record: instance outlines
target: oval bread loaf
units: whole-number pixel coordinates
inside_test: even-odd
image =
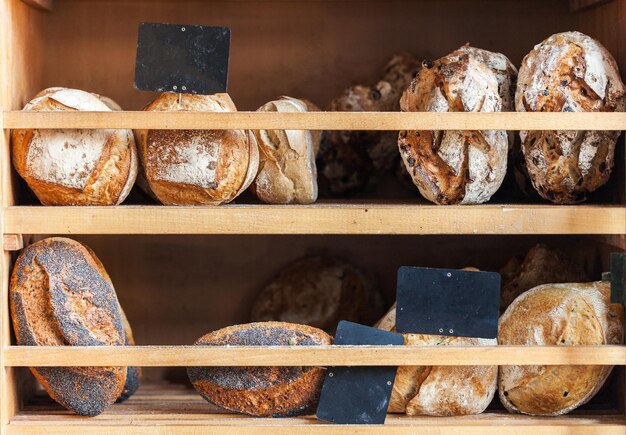
[[[11,134],[13,164],[16,170],[33,191],[43,205],[118,205],[127,197],[135,181],[137,174],[137,154],[134,136],[131,130],[124,129],[68,130],[41,129],[37,130],[15,129]],[[24,111],[85,111],[106,112],[111,110],[100,97],[80,90],[61,88],[50,88],[41,92],[24,107]]]
[[[140,157],[145,178],[152,194],[164,205],[216,205],[231,202],[251,184],[257,172],[259,160],[259,152],[255,138],[251,132],[242,130],[136,130],[136,134]],[[235,105],[227,94],[218,94],[209,96],[185,94],[163,93],[142,110],[149,111],[174,112],[236,112]]]
[[[208,401],[228,410],[261,417],[278,417],[302,415],[312,412],[317,404],[324,376],[323,369],[315,367],[189,367],[187,371],[194,388]],[[199,339],[195,344],[209,346],[291,346],[328,345],[332,344],[332,338],[321,330],[307,326],[278,322],[267,322],[232,326],[207,334]]]
[[[606,282],[546,284],[534,288],[522,294],[509,306],[499,321],[498,343],[502,345],[560,345],[564,346],[618,344],[623,343],[624,317],[623,305],[610,303],[610,284]],[[499,393],[501,401],[509,411],[533,415],[559,415],[567,413],[590,400],[601,389],[613,366],[582,365],[570,366],[519,366],[511,365],[499,367]]]
[[[520,69],[516,98],[516,111],[521,112],[610,112],[626,110],[626,88],[620,78],[618,68],[611,54],[597,41],[579,32],[567,32],[553,35],[535,47],[525,58]],[[590,193],[606,183],[609,178],[614,162],[615,145],[620,131],[521,131],[522,149],[528,173],[534,187],[543,198],[559,204],[568,204],[584,201]]]
[[[48,238],[27,247],[16,261],[11,278],[10,291],[10,301],[13,324],[18,345],[47,346],[70,345],[84,346],[101,345],[124,345],[126,337],[122,323],[122,315],[116,295],[109,278],[101,263],[88,248],[77,242],[66,238]],[[81,415],[91,416],[98,415],[121,395],[126,381],[127,368],[123,367],[41,367],[30,369],[52,398],[65,407]]]
[[[391,413],[405,413],[409,415],[450,416],[469,415],[482,413],[492,401],[497,387],[498,366],[400,366],[397,372],[388,409]],[[496,340],[473,338],[417,334],[403,334],[407,346],[492,346],[496,344]],[[377,323],[376,328],[395,332],[396,308],[395,303],[390,311]]]

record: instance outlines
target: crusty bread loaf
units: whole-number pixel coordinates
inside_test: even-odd
[[[611,54],[597,41],[579,32],[567,32],[553,35],[535,47],[525,58],[520,69],[516,98],[516,111],[521,112],[609,112],[626,110],[626,88],[620,78],[618,68]],[[542,197],[556,203],[569,204],[584,201],[589,194],[607,182],[613,166],[615,145],[620,131],[521,131],[520,136],[527,169],[533,185]]]
[[[189,367],[187,371],[194,388],[208,401],[229,410],[246,414],[265,417],[276,417],[302,415],[313,411],[319,397],[324,375],[323,369],[315,367]],[[267,322],[232,326],[207,334],[199,339],[195,344],[209,346],[291,346],[328,345],[332,344],[332,338],[321,330],[307,326],[278,322]]]
[[[589,279],[584,270],[564,253],[542,244],[538,244],[531,248],[520,263],[517,258],[511,259],[501,270],[502,284],[500,310],[502,312],[520,295],[530,289],[543,284],[552,283],[583,282]]]
[[[137,154],[134,137],[132,131],[123,129],[77,130],[55,130],[51,129],[33,130],[18,129],[12,131],[12,159],[16,170],[44,205],[118,205],[125,199],[134,184],[137,173]],[[106,112],[112,110],[97,96],[84,91],[62,88],[50,88],[41,92],[24,107],[24,111],[91,111]]]
[[[406,167],[419,191],[427,199],[438,204],[474,204],[487,202],[501,185],[506,173],[508,148],[508,137],[506,131],[494,130],[490,131],[400,131],[398,146]],[[468,46],[460,50],[433,62],[426,62],[402,97],[401,108],[404,112],[498,112],[503,110],[500,85],[496,73]],[[494,58],[504,57],[498,54],[492,54]]]
[[[619,344],[623,343],[624,313],[622,304],[610,304],[610,284],[606,282],[580,283],[548,284],[536,287],[522,294],[508,307],[499,322],[498,342],[502,345],[562,345],[566,346],[585,345]],[[601,387],[610,373],[612,366],[519,366],[512,365],[499,367],[499,393],[501,401],[509,411],[533,415],[559,415],[567,413],[591,399]]]
[[[75,241],[64,238],[48,238],[27,247],[16,261],[11,278],[10,297],[12,320],[18,344],[29,346],[45,345],[49,346],[66,345],[90,346],[95,345],[124,345],[125,337],[119,304],[109,278],[101,263],[88,248]],[[93,367],[49,368],[41,367],[30,369],[52,398],[65,407],[81,415],[94,416],[100,413],[120,396],[126,381],[126,367]]]
[[[363,324],[371,324],[380,317],[384,309],[382,297],[373,276],[343,261],[324,256],[311,256],[301,258],[289,264],[259,293],[252,306],[251,321],[280,321],[303,324],[322,329],[333,334],[340,320],[347,320]]]
[[[388,409],[391,413],[405,413],[409,415],[450,416],[469,415],[482,413],[492,401],[497,385],[498,366],[403,366],[398,368]],[[487,346],[496,344],[496,340],[419,334],[404,334],[405,345],[414,346]],[[377,328],[395,332],[396,308],[395,303],[390,311],[376,324]]]
[[[407,88],[415,77],[421,68],[421,63],[416,56],[407,52],[401,52],[393,55],[386,64],[382,80],[390,83],[394,93],[394,97],[396,101],[393,110],[397,112],[400,108],[400,99],[403,93]]]
[[[143,170],[151,192],[162,203],[168,205],[216,205],[230,202],[247,188],[253,181],[258,169],[259,153],[255,138],[251,132],[242,130],[136,130],[136,136]],[[185,94],[163,93],[142,110],[149,111],[176,112],[186,111],[203,112],[229,112],[236,111],[235,105],[227,94],[218,94],[209,96]]]
[[[315,160],[315,149],[313,133],[307,130],[254,130],[260,153],[259,169],[253,185],[254,191],[258,198],[267,203],[282,204],[296,203],[307,204],[315,202],[318,194],[317,175]],[[267,112],[278,112],[299,113],[308,112],[307,104],[301,100],[283,96],[262,106],[258,111]]]
[[[127,367],[126,380],[122,391],[119,397],[117,398],[116,403],[122,402],[128,399],[136,392],[140,385],[141,381],[141,368],[134,366]],[[125,336],[125,345],[130,346],[135,346],[135,341],[131,326],[122,308],[120,306],[120,310],[122,318],[122,323]]]

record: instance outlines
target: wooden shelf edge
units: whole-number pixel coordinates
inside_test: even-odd
[[[466,234],[470,235],[483,234],[499,235],[524,234],[612,234],[623,235],[626,231],[626,208],[622,206],[493,205],[457,206],[443,206],[416,204],[337,204],[319,203],[307,206],[235,205],[204,207],[133,206],[105,207],[59,207],[25,206],[9,207],[4,210],[4,232],[11,234],[271,234],[404,234],[409,235]]]
[[[145,367],[186,366],[338,366],[473,365],[626,365],[626,346],[605,345],[601,346],[499,346],[481,347],[461,346],[457,347],[371,346],[292,346],[252,347],[242,346],[224,347],[202,346],[97,346],[91,347],[47,346],[9,346],[5,348],[5,367],[28,366],[141,366]]]
[[[390,112],[319,112],[297,113],[237,112],[222,113],[208,112],[74,112],[41,112],[7,111],[4,115],[4,129],[33,129],[38,128],[55,129],[76,128],[87,129],[110,128],[153,129],[295,129],[328,130],[529,130],[626,130],[626,113],[601,113],[597,112],[577,113],[531,113],[523,112],[475,113],[453,112],[449,113],[427,112],[412,113]]]

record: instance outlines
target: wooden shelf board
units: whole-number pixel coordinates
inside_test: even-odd
[[[257,434],[292,435],[299,432],[310,434],[334,434],[341,430],[354,434],[441,434],[446,433],[480,435],[508,433],[523,434],[569,435],[574,434],[623,434],[626,429],[626,417],[611,411],[581,411],[566,416],[541,418],[510,414],[501,410],[490,410],[482,415],[454,417],[411,417],[389,414],[385,426],[336,426],[316,420],[313,416],[289,418],[257,418],[229,413],[206,402],[192,389],[182,385],[160,384],[143,384],[132,398],[125,402],[113,405],[99,416],[91,418],[78,417],[63,409],[42,393],[17,414],[5,428],[7,434],[58,434],[127,433],[139,434],[150,433],[184,434],[217,431],[221,434],[235,434],[248,433]]]
[[[196,207],[140,206],[98,207],[59,207],[25,206],[8,207],[4,211],[4,233],[9,234],[622,234],[626,233],[626,207],[618,205],[605,206],[597,205],[564,206],[552,205],[499,205],[443,206],[416,204],[386,204],[318,203],[311,205],[236,205]]]
[[[448,113],[427,112],[413,113],[389,112],[320,112],[298,113],[236,112],[225,113],[199,112],[39,112],[9,111],[4,113],[4,129],[33,128],[62,129],[69,128],[95,129],[100,128],[163,129],[297,129],[330,130],[491,130],[499,129],[516,130],[626,130],[626,113],[518,113],[514,112],[494,113],[466,113],[462,112]]]
[[[298,346],[248,347],[242,346],[224,347],[202,346],[156,346],[108,347],[104,346],[84,347],[67,347],[55,346],[49,347],[9,346],[5,348],[5,366],[154,366],[349,366],[452,365],[539,365],[543,364],[558,365],[626,365],[626,346],[606,345],[602,346],[495,346],[484,347],[458,346],[451,347],[381,346]]]

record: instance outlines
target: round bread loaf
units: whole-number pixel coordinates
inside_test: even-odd
[[[498,343],[502,345],[561,345],[565,346],[615,344],[621,344],[623,340],[624,313],[622,304],[610,304],[610,285],[607,281],[577,284],[547,284],[536,287],[522,294],[509,306],[499,321]],[[511,366],[500,366],[499,373],[499,393],[501,401],[509,411],[533,415],[559,415],[567,413],[590,400],[599,390],[610,373],[612,366],[583,365],[569,366]]]
[[[137,154],[133,132],[127,129],[67,130],[42,129],[36,130],[16,129],[11,132],[13,165],[43,205],[118,205],[125,199],[134,184],[137,173]],[[97,96],[80,90],[61,88],[50,88],[41,92],[24,107],[24,111],[85,111],[106,112],[112,110]]]
[[[626,89],[620,78],[618,68],[611,54],[597,41],[579,32],[567,32],[553,35],[535,47],[525,58],[520,69],[516,98],[516,111],[521,112],[609,112],[626,110]],[[569,204],[584,201],[589,194],[607,182],[613,166],[615,145],[620,132],[616,131],[521,131],[522,148],[528,172],[534,187],[543,198],[559,204]]]
[[[508,148],[508,137],[506,131],[494,130],[490,131],[400,131],[398,144],[405,166],[422,195],[428,200],[438,204],[474,204],[487,202],[501,185],[506,173]],[[496,73],[473,53],[471,47],[466,47],[434,62],[426,62],[401,99],[401,109],[405,112],[498,112],[503,110],[500,85]],[[503,55],[493,54],[494,59]]]
[[[421,62],[413,54],[405,52],[401,52],[393,55],[385,66],[384,73],[382,80],[388,82],[391,86],[395,95],[396,103],[393,110],[397,112],[400,108],[399,102],[402,95],[421,68]]]
[[[470,415],[482,413],[492,401],[497,387],[498,366],[400,366],[397,372],[388,409],[392,413],[405,413],[409,415],[449,416]],[[406,346],[496,346],[496,339],[487,339],[418,334],[403,334]],[[380,329],[395,332],[396,314],[396,304],[390,310],[375,326]],[[477,270],[470,268],[466,270]]]
[[[231,411],[262,417],[280,417],[301,415],[313,412],[318,400],[324,376],[323,369],[315,367],[188,367],[188,376],[194,387],[207,401]],[[208,346],[293,346],[328,345],[332,344],[332,338],[321,330],[307,326],[278,322],[267,322],[232,326],[204,335],[194,344]]]
[[[230,202],[246,189],[253,181],[258,169],[259,153],[255,138],[251,132],[242,130],[137,130],[136,135],[143,171],[152,194],[162,203],[168,205],[217,205]],[[227,94],[218,94],[209,96],[185,94],[163,93],[142,110],[149,111],[176,112],[236,112],[235,105]]]
[[[375,284],[375,278],[346,262],[324,256],[313,256],[298,259],[285,267],[260,293],[252,305],[251,318],[252,322],[271,321],[280,321],[303,324],[322,329],[333,334],[339,321],[346,320],[363,324],[372,324],[384,311],[382,296]]]
[[[111,281],[101,263],[88,248],[73,240],[62,238],[47,238],[25,248],[15,263],[10,284],[10,305],[14,329],[18,344],[28,346],[48,346],[71,345],[82,346],[123,345],[126,339],[119,304]],[[81,415],[90,416],[98,415],[121,395],[126,381],[127,367],[39,367],[30,369],[52,398],[65,407]]]
[[[317,177],[317,171],[315,161],[315,145],[312,131],[304,130],[256,130],[254,132],[260,151],[259,169],[253,187],[258,198],[267,203],[282,204],[288,204],[292,203],[307,204],[315,202],[318,194]],[[257,111],[270,112],[302,113],[308,111],[307,105],[304,101],[284,96],[263,106]]]

